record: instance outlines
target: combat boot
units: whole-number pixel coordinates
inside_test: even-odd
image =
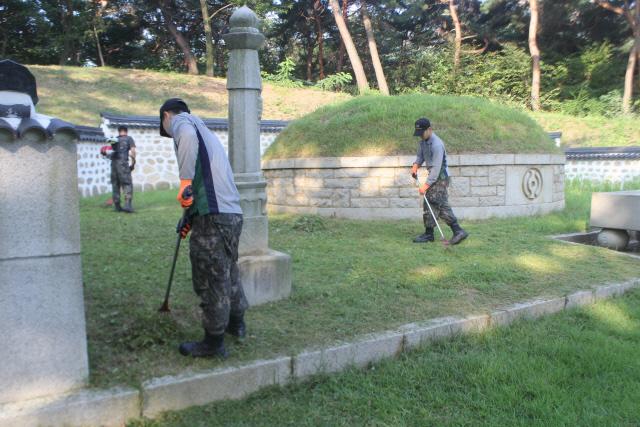
[[[463,229],[460,226],[457,222],[452,223],[450,227],[453,233],[453,237],[449,240],[450,245],[454,245],[458,244],[468,237],[468,233]]]
[[[415,243],[420,243],[433,242],[434,240],[434,231],[433,227],[426,227],[426,231],[422,234],[413,239],[414,244]]]
[[[123,210],[119,201],[113,203],[114,209],[117,212],[121,212]]]
[[[202,357],[220,357],[224,359],[227,358],[228,354],[224,345],[224,334],[218,335],[212,335],[205,331],[205,336],[203,341],[193,342],[185,342],[179,345],[179,351],[183,356]]]
[[[227,333],[241,339],[245,338],[246,334],[246,325],[244,321],[244,315],[236,316],[231,315],[229,321],[228,325],[225,331]]]
[[[125,203],[125,207],[121,210],[124,212],[129,213],[133,213],[134,211],[132,207],[132,203],[130,199],[126,199]]]

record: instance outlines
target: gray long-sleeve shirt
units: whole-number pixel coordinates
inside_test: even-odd
[[[446,150],[443,141],[433,132],[431,136],[428,140],[421,140],[418,147],[415,163],[421,166],[426,162],[426,168],[430,171],[426,182],[430,185],[433,185],[441,175],[443,168],[448,177],[448,172],[446,158]]]
[[[191,209],[194,214],[203,215],[207,214],[228,213],[242,214],[239,193],[235,184],[232,170],[227,156],[221,143],[215,134],[210,131],[200,118],[187,113],[181,113],[173,117],[171,124],[171,135],[173,136],[178,164],[180,179],[193,179],[192,185],[194,194],[194,204]],[[201,139],[197,136],[199,132]]]

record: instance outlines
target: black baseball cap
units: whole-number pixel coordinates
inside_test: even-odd
[[[171,137],[164,128],[162,123],[163,117],[163,113],[166,111],[178,110],[184,112],[191,113],[186,103],[182,99],[178,98],[172,98],[167,100],[166,100],[160,108],[159,112],[160,122],[159,129],[160,127],[160,135],[164,137]]]
[[[425,118],[419,118],[415,123],[415,129],[414,136],[419,136],[421,137],[424,131],[431,127],[431,124],[429,119]]]

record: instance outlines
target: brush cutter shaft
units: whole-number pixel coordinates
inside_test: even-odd
[[[434,220],[441,236],[442,240],[446,240],[444,234],[442,230],[427,198],[426,191],[423,195],[424,200],[432,217]],[[415,178],[416,186],[420,188],[420,183],[418,178],[417,176]]]
[[[171,290],[173,278],[177,261],[181,240],[183,239],[178,229],[178,232],[175,250],[174,254],[168,283],[163,304],[159,310],[159,311],[164,312],[170,311],[168,303],[169,303],[170,292]],[[182,218],[181,222],[187,218],[187,210],[185,210]]]

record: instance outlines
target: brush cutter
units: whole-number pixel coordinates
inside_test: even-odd
[[[427,197],[426,192],[423,194],[423,198],[430,213],[430,214],[434,220],[438,230],[441,236],[441,241],[444,246],[447,247],[449,246],[449,241],[446,239],[444,234],[432,209]],[[416,174],[415,182],[417,187],[420,187],[420,183],[418,178]]]

